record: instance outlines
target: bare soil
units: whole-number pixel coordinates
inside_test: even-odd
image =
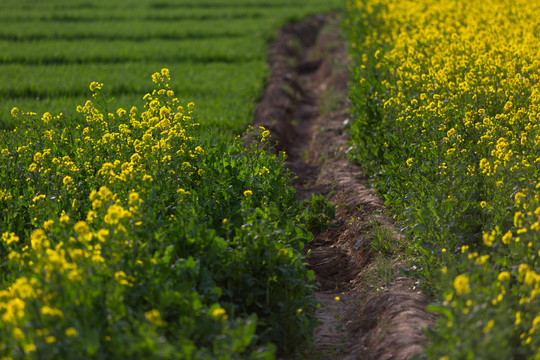
[[[363,177],[361,167],[348,161],[347,156],[349,138],[346,131],[349,121],[349,102],[347,97],[348,61],[337,15],[312,17],[301,23],[287,26],[281,29],[277,41],[271,46],[270,55],[271,75],[267,83],[266,90],[255,112],[254,126],[263,126],[271,131],[272,137],[277,140],[277,148],[288,153],[288,166],[297,177],[294,184],[299,201],[311,198],[312,194],[323,194],[336,208],[336,219],[326,231],[316,234],[309,248],[311,252],[308,261],[320,285],[315,295],[321,304],[316,315],[321,324],[314,332],[314,349],[307,357],[317,359],[408,359],[422,352],[422,345],[426,340],[421,329],[433,324],[433,315],[424,310],[430,299],[415,288],[413,279],[397,276],[402,261],[399,254],[394,254],[391,260],[378,255],[371,243],[374,223],[389,234],[396,243],[406,241],[395,230],[382,202],[369,187],[367,179]]]

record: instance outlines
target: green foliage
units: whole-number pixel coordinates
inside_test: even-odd
[[[330,222],[335,219],[335,207],[331,203],[327,202],[323,195],[318,195],[312,194],[312,198],[310,200],[306,200],[307,206],[305,212],[304,210],[305,215],[306,227],[309,231],[316,232],[320,232],[324,230],[329,226]]]
[[[368,224],[370,229],[367,235],[367,239],[369,240],[370,247],[376,252],[384,256],[394,255],[399,247],[395,239],[391,229],[387,228],[384,224],[381,224],[375,216],[369,217]]]

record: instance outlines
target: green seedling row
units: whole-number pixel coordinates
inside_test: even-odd
[[[129,41],[121,40],[106,40],[102,41],[88,40],[71,41],[59,40],[50,40],[23,42],[0,42],[0,64],[28,64],[37,65],[48,64],[52,65],[59,64],[115,63],[133,61],[143,61],[159,60],[165,62],[178,61],[209,62],[241,62],[264,58],[265,54],[264,40],[256,37],[201,39]]]
[[[38,22],[34,20],[5,23],[0,30],[0,40],[28,42],[38,40],[68,40],[77,41],[90,39],[98,41],[117,40],[130,40],[137,41],[167,39],[171,40],[238,37],[249,35],[268,36],[269,30],[275,28],[277,18],[247,19],[236,19],[232,22],[228,19],[204,20],[182,19],[181,26],[176,26],[176,20],[140,20],[136,21],[130,20],[122,21],[97,19],[93,21],[81,22],[65,22],[60,25],[50,22]]]
[[[107,92],[114,96],[120,95],[139,94],[149,87],[149,80],[140,77],[148,76],[158,63],[149,63],[129,62],[121,64],[60,65],[52,66],[6,65],[0,69],[0,77],[9,78],[13,81],[0,90],[0,96],[24,97],[85,96],[89,93],[88,84],[96,79],[102,79],[108,84],[120,84],[107,87]],[[232,91],[241,91],[254,83],[253,78],[264,76],[266,69],[259,61],[253,61],[240,64],[228,63],[170,63],[169,68],[179,75],[179,79],[173,79],[172,83],[177,91],[183,94],[219,96],[223,96]],[[233,75],[239,85],[236,89],[230,84],[225,83]],[[123,86],[122,81],[129,82],[129,87]],[[222,87],[215,87],[216,82],[222,83]],[[130,74],[126,79],[124,71]]]

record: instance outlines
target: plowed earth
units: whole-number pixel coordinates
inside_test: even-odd
[[[281,29],[277,40],[270,48],[271,74],[264,94],[255,112],[254,126],[263,126],[271,131],[273,139],[277,140],[277,148],[288,153],[288,166],[297,177],[294,184],[300,201],[311,198],[311,194],[322,194],[336,207],[336,219],[326,231],[317,234],[309,247],[308,261],[320,285],[315,297],[322,303],[316,314],[321,324],[314,332],[314,348],[307,358],[322,359],[410,359],[413,355],[421,353],[425,339],[422,329],[433,324],[433,315],[424,310],[430,299],[415,288],[414,280],[397,275],[400,262],[397,255],[381,264],[377,252],[370,242],[374,224],[383,229],[398,243],[405,241],[394,229],[382,202],[369,187],[367,179],[363,177],[361,167],[347,160],[348,137],[346,131],[349,120],[349,103],[347,98],[348,60],[340,30],[338,17],[334,15],[312,17],[301,23],[287,26]]]

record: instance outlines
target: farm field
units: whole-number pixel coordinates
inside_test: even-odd
[[[410,253],[416,260],[410,270],[437,299],[430,309],[439,314],[438,326],[428,332],[426,357],[432,359],[540,359],[540,178],[540,128],[539,124],[540,78],[539,3],[527,1],[450,1],[367,0],[349,1],[346,24],[355,63],[350,94],[354,109],[355,120],[351,126],[355,159],[371,174],[378,189],[403,223],[410,242]]]
[[[281,1],[195,1],[191,2],[143,1],[40,2],[18,1],[7,0],[0,4],[0,79],[3,85],[0,91],[0,128],[13,128],[10,113],[12,107],[16,106],[25,111],[60,113],[69,113],[89,96],[88,84],[93,81],[105,83],[105,90],[119,108],[141,104],[141,97],[150,87],[149,75],[166,66],[173,75],[171,86],[182,100],[197,102],[202,126],[213,129],[214,133],[231,135],[241,132],[250,121],[254,104],[262,90],[267,72],[266,44],[274,37],[277,26],[310,14],[330,11],[343,4],[339,1],[300,0],[291,2]]]
[[[10,1],[1,3],[0,58],[1,102],[0,172],[0,359],[140,358],[145,359],[268,359],[303,351],[309,344],[315,323],[314,273],[306,268],[304,245],[311,240],[308,221],[317,216],[297,202],[284,156],[264,150],[272,141],[266,128],[248,129],[252,142],[246,145],[241,136],[250,122],[267,73],[267,45],[279,25],[311,14],[338,8],[342,3],[323,1],[242,1],[89,1],[50,2]]]
[[[0,3],[0,307],[0,359],[106,359],[263,359],[312,357],[360,354],[370,357],[391,342],[377,333],[385,327],[399,339],[421,349],[418,323],[411,320],[407,331],[390,321],[397,308],[412,316],[399,302],[409,281],[420,305],[428,293],[434,301],[427,309],[438,316],[436,326],[426,330],[425,359],[540,359],[540,125],[540,47],[538,15],[540,8],[535,2],[408,0],[232,0],[22,1],[7,0]],[[280,25],[344,7],[343,24],[349,43],[348,56],[338,44],[337,22],[327,29],[321,48],[290,37],[274,56],[280,57],[272,95],[267,94],[282,111],[277,133],[289,142],[288,129],[303,135],[289,155],[266,151],[275,141],[268,128],[249,127],[269,73],[268,46]],[[376,301],[389,297],[398,265],[416,280],[401,278],[395,309]],[[320,347],[312,345],[319,309],[326,306],[327,321]],[[344,99],[346,67],[335,58],[350,60],[349,102]],[[325,20],[317,16],[299,27],[298,34]],[[299,169],[295,190],[288,166]],[[423,305],[425,324],[434,321]],[[311,270],[329,268],[326,278]],[[297,192],[312,200],[299,204]],[[322,53],[328,57],[312,71]],[[372,196],[372,184],[383,200]],[[345,127],[353,139],[347,144]],[[336,253],[322,251],[328,244]]]

